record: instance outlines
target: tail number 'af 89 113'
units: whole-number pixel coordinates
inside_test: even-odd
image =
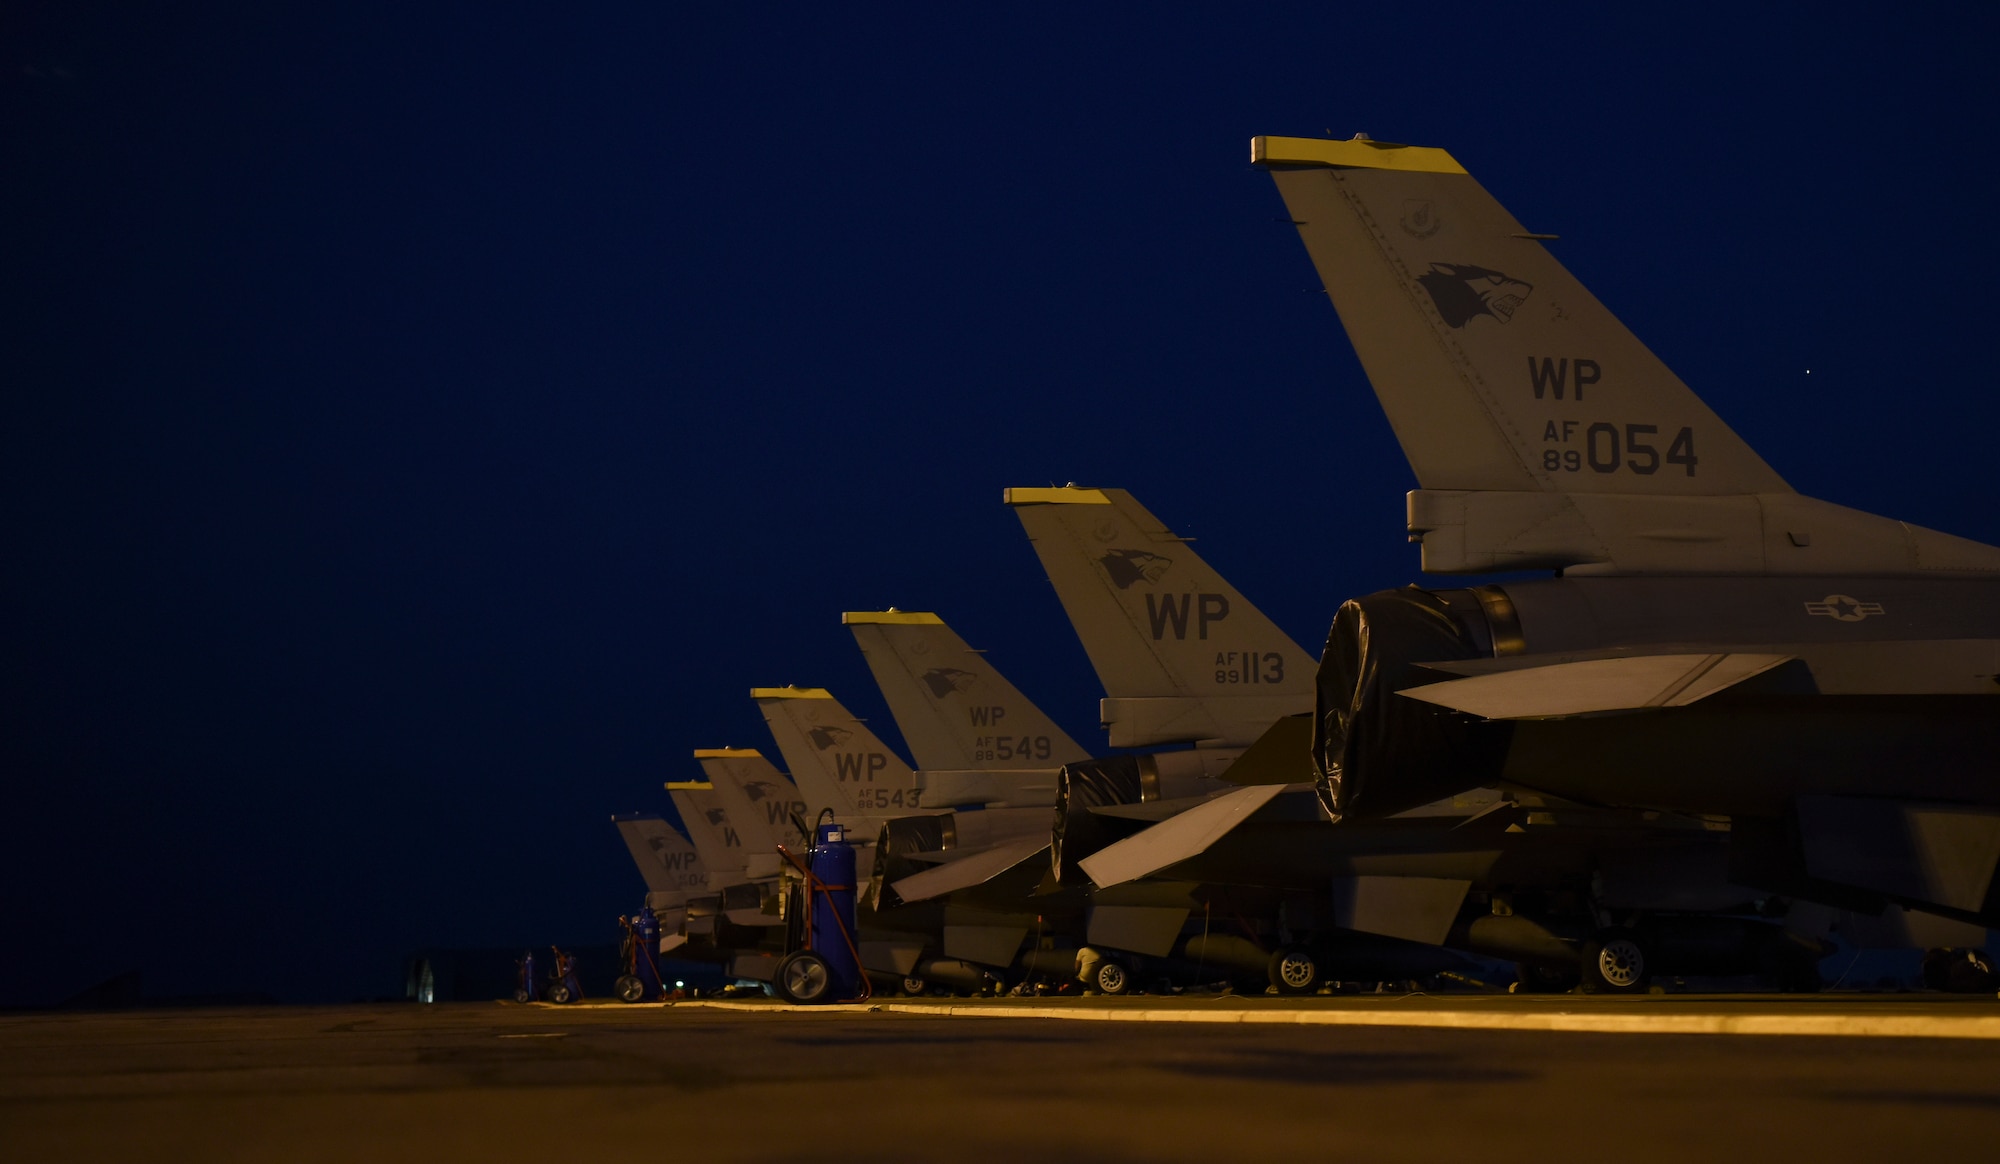
[[[1285,681],[1284,657],[1279,652],[1218,652],[1215,657],[1215,682],[1219,685],[1252,684],[1277,684]]]
[[[1659,425],[1630,423],[1621,425],[1604,421],[1590,422],[1568,419],[1547,421],[1543,434],[1542,469],[1546,472],[1580,472],[1586,469],[1603,475],[1624,471],[1647,477],[1667,467],[1681,467],[1689,478],[1695,476],[1698,463],[1692,429],[1684,426],[1661,448],[1662,433]]]

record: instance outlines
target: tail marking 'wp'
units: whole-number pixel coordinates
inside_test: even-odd
[[[1162,596],[1149,593],[1146,597],[1148,618],[1153,639],[1162,641],[1170,627],[1176,640],[1185,642],[1191,610],[1195,616],[1198,639],[1207,640],[1210,624],[1228,618],[1231,604],[1225,595],[1214,593],[1167,595]]]

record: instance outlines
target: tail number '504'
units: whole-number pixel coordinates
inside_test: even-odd
[[[1691,428],[1683,426],[1662,451],[1658,444],[1660,427],[1649,424],[1628,424],[1621,426],[1607,422],[1589,423],[1567,420],[1547,422],[1543,439],[1546,444],[1566,446],[1544,448],[1541,465],[1546,472],[1578,472],[1586,468],[1605,475],[1624,469],[1639,475],[1652,475],[1666,466],[1682,467],[1689,478],[1695,475],[1698,462]]]

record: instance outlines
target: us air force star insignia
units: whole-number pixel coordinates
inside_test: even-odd
[[[1826,616],[1842,622],[1859,622],[1872,615],[1883,615],[1886,609],[1881,603],[1865,602],[1844,594],[1833,594],[1820,601],[1808,601],[1804,603],[1807,614],[1815,616]]]

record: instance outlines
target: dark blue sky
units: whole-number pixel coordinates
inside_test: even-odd
[[[0,1004],[46,1000],[136,964],[157,992],[264,988],[289,998],[345,998],[397,990],[400,953],[417,946],[609,938],[640,889],[608,815],[665,805],[660,781],[691,775],[693,747],[768,745],[749,686],[820,684],[887,726],[840,610],[935,608],[1084,740],[1097,741],[1094,682],[1000,489],[1070,481],[1128,487],[1313,651],[1341,598],[1416,578],[1400,515],[1410,477],[1269,180],[1246,164],[1253,134],[1354,134],[1447,147],[1726,418],[1801,491],[1989,542],[2000,541],[1992,499],[1996,97],[1991,6],[1627,7],[1288,5],[1250,15],[1146,6],[569,6],[475,4],[296,12],[39,4],[0,29],[0,248],[4,493]]]

